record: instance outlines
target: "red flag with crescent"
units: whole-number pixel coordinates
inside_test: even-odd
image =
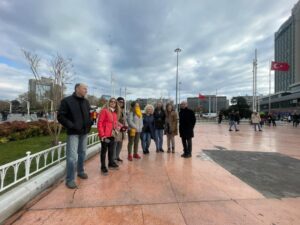
[[[275,62],[273,61],[271,65],[271,70],[282,71],[288,71],[290,66],[289,65],[288,63],[284,62]]]
[[[198,98],[201,100],[205,100],[206,97],[200,93],[199,94]]]

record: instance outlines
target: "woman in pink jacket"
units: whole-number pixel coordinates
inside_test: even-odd
[[[114,136],[120,129],[120,127],[118,121],[120,110],[115,98],[111,98],[108,103],[104,106],[99,115],[97,127],[98,129],[99,136],[101,140],[101,152],[100,156],[101,162],[101,171],[105,174],[109,173],[108,172],[105,161],[106,157],[106,153],[108,152],[108,167],[111,169],[117,169],[118,167],[113,158]]]

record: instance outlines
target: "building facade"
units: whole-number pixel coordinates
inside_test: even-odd
[[[275,61],[280,62],[285,62],[289,63],[290,67],[289,71],[275,71],[275,93],[300,90],[300,0],[295,6],[294,6],[292,10],[292,14],[288,20],[283,24],[275,34]]]
[[[35,79],[30,79],[29,82],[28,90],[34,101],[40,102],[46,99],[48,99],[52,98],[53,86],[54,86],[53,79],[43,77],[38,81]]]
[[[209,113],[218,113],[215,111],[219,111],[218,112],[222,109],[227,109],[229,104],[229,103],[226,96],[217,96],[217,99],[216,96],[217,95],[205,95],[205,99],[200,99],[197,97],[193,97],[187,98],[188,107],[191,109],[196,112]],[[216,98],[217,100],[217,102],[216,103]]]
[[[163,99],[147,98],[139,98],[135,101],[139,102],[141,109],[143,110],[147,104],[150,104],[154,106],[155,107],[157,103],[158,102],[162,102],[164,108],[168,102],[169,103],[174,104],[173,100],[167,99],[161,98]]]
[[[300,112],[300,92],[296,92],[292,93],[288,92],[284,92],[282,93],[278,93],[271,96],[270,101],[271,105],[270,110],[271,113],[282,113],[291,114],[295,112]],[[269,97],[265,97],[261,99],[260,104],[260,111],[267,113],[269,112]]]

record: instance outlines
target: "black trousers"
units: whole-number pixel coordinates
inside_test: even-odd
[[[114,149],[114,138],[107,138],[106,141],[101,141],[101,151],[100,156],[101,166],[102,168],[106,166],[106,162],[105,164],[106,158],[106,154],[108,151],[108,159],[109,165],[111,165],[115,163],[113,157]],[[108,139],[109,141],[109,142],[107,141]]]
[[[182,137],[181,140],[182,138],[183,150],[184,150],[184,154],[189,155],[193,154],[192,153],[192,138],[188,138]]]

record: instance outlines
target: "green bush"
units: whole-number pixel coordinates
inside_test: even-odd
[[[7,122],[0,124],[0,143],[5,143],[9,141],[13,141],[20,140],[33,137],[42,136],[46,136],[50,134],[48,129],[48,122],[44,120],[38,120],[40,121],[36,121],[25,123],[27,122],[19,121]],[[50,122],[49,126],[53,128],[54,124],[54,122]]]

